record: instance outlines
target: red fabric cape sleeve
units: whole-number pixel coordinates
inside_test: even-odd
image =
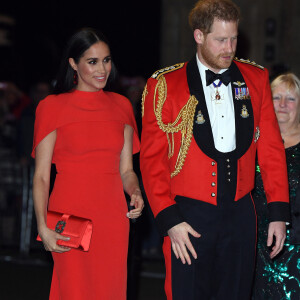
[[[46,136],[57,128],[57,122],[58,114],[60,110],[60,105],[58,105],[57,96],[52,95],[48,96],[37,105],[34,129],[33,147],[31,155],[35,159],[35,150],[37,146]]]
[[[133,110],[131,103],[126,99],[127,105],[128,106],[127,113],[127,119],[126,124],[130,125],[133,129],[134,130],[133,137],[133,154],[138,153],[140,150],[140,143],[137,126]]]
[[[138,153],[140,150],[140,143],[138,131],[133,109],[131,102],[125,97],[121,95],[114,93],[110,93],[112,97],[114,97],[116,101],[116,105],[120,108],[123,113],[123,117],[122,117],[125,123],[126,124],[132,127],[134,132],[133,135],[133,154]]]

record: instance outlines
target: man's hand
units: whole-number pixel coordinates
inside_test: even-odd
[[[268,234],[267,245],[269,247],[273,244],[273,239],[275,236],[276,240],[274,247],[273,245],[272,251],[270,254],[270,258],[273,258],[283,249],[284,243],[286,236],[286,226],[285,222],[277,221],[275,222],[270,222],[268,230]]]
[[[192,228],[188,223],[184,222],[183,222],[174,226],[170,229],[168,230],[168,234],[171,240],[172,246],[172,248],[177,259],[180,258],[183,264],[187,262],[190,266],[191,264],[191,260],[187,250],[188,249],[191,253],[194,258],[197,259],[197,255],[195,250],[190,240],[188,235],[189,233],[193,236],[197,238],[199,238],[201,235]]]

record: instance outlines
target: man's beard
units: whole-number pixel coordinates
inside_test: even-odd
[[[208,66],[213,69],[219,70],[221,69],[225,69],[229,68],[231,64],[235,54],[235,52],[231,53],[223,53],[216,56],[211,51],[207,49],[205,45],[201,47],[200,48],[201,55],[205,62],[207,66]],[[231,58],[231,60],[226,61],[222,61],[220,58],[224,56],[230,56]]]

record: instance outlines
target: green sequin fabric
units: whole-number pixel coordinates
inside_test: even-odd
[[[290,225],[287,226],[287,236],[284,248],[280,254],[272,260],[269,256],[270,250],[266,245],[267,241],[268,220],[267,219],[267,204],[260,172],[259,165],[256,168],[256,184],[253,193],[253,197],[255,204],[257,215],[258,236],[257,239],[257,258],[254,284],[252,300],[300,300],[300,244],[292,244],[290,241]],[[291,207],[296,199],[296,192],[300,179],[300,143],[286,149],[286,154],[288,173],[289,187]]]

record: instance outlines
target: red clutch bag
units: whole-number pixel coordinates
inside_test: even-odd
[[[88,251],[90,243],[92,232],[92,222],[91,220],[72,215],[51,211],[47,211],[47,227],[65,236],[70,237],[69,241],[58,240],[56,245],[64,246],[76,249],[83,251]],[[41,241],[39,234],[36,240]]]

